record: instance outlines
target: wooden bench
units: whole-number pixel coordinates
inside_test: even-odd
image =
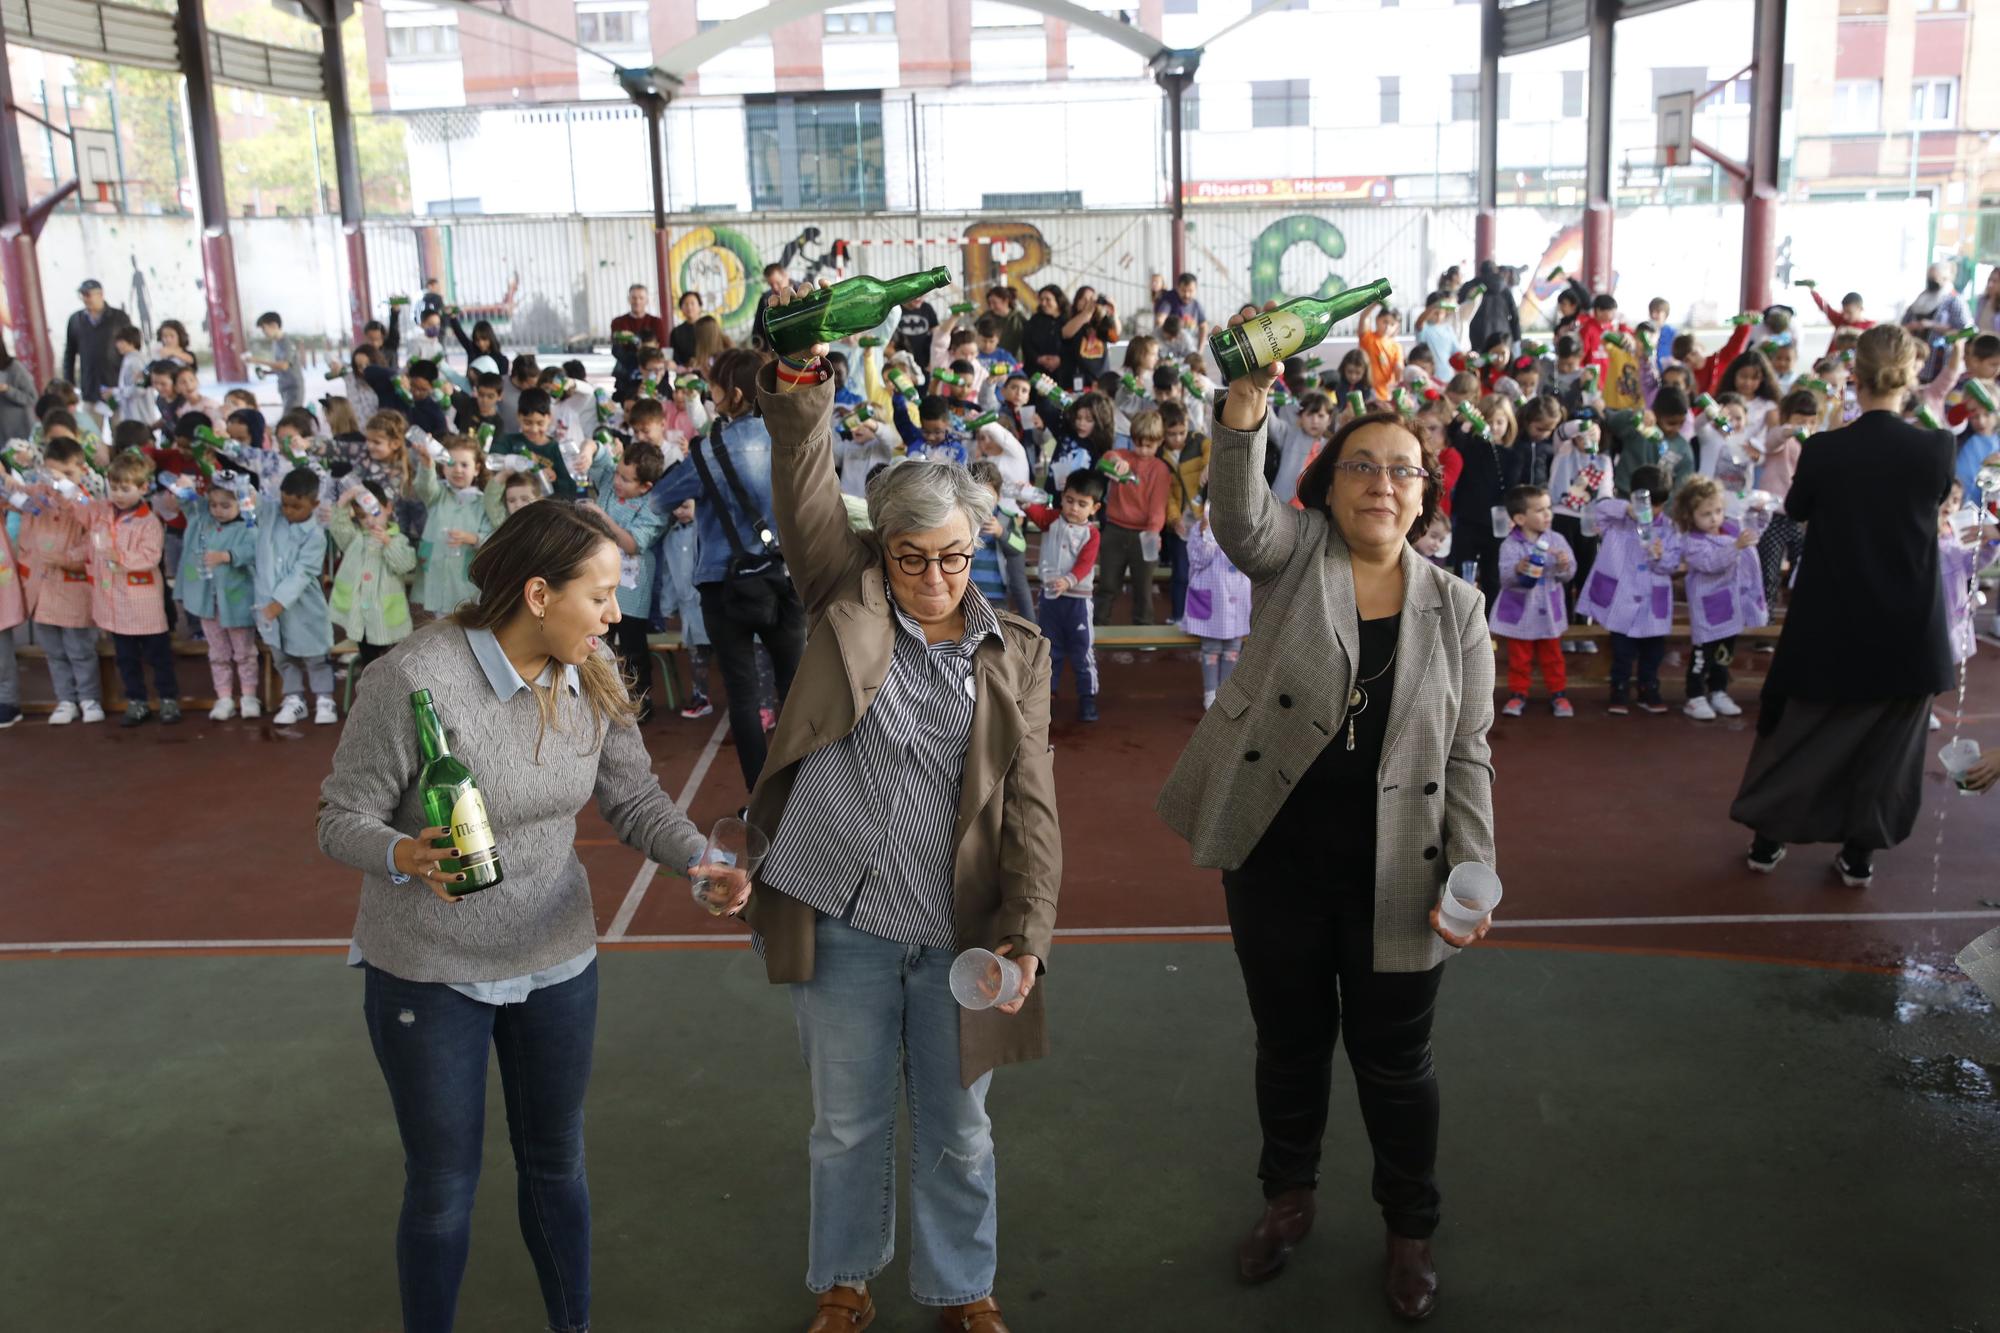
[[[673,655],[683,651],[682,636],[677,630],[648,635],[648,654],[658,663],[663,677],[665,707],[676,710],[679,706],[678,674],[673,662]],[[342,686],[342,715],[350,709],[355,679],[359,673],[351,666],[345,671]],[[330,655],[335,659],[358,652],[359,645],[351,641],[334,644]],[[265,658],[266,694],[271,691],[271,678],[274,668],[267,652]]]

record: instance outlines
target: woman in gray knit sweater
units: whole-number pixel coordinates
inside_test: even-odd
[[[621,840],[667,868],[692,868],[706,840],[660,788],[635,724],[635,708],[602,637],[619,618],[620,553],[604,518],[569,504],[545,501],[520,510],[481,549],[470,570],[480,601],[419,631],[369,667],[321,793],[317,831],[321,849],[365,876],[349,962],[364,969],[364,1014],[405,1150],[406,1181],[396,1249],[405,1333],[450,1329],[468,1250],[471,1208],[480,1169],[488,1046],[497,1049],[517,1173],[522,1231],[540,1280],[550,1329],[565,1333],[589,1327],[590,1227],[581,1109],[591,1064],[597,998],[596,935],[587,877],[573,849],[576,815],[592,798]],[[427,689],[456,754],[479,780],[505,876],[501,885],[460,897],[439,864],[454,853],[430,845],[448,830],[426,826],[417,780],[421,761],[409,695]],[[714,872],[742,897],[749,895],[746,876],[718,867]]]

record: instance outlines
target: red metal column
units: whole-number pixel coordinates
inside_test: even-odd
[[[330,4],[320,14],[324,71],[342,231],[348,266],[351,337],[356,344],[362,340],[362,328],[372,315],[372,297],[364,231],[364,202],[347,85],[339,6]]]
[[[220,381],[241,381],[247,378],[241,320],[233,263],[233,248],[228,233],[225,182],[220,153],[208,35],[201,0],[178,0],[176,26],[188,105],[193,156],[203,231],[202,250],[209,331],[217,377]]]
[[[1756,0],[1753,23],[1752,97],[1747,179],[1744,184],[1745,204],[1741,284],[1742,310],[1761,310],[1769,304],[1776,260],[1775,215],[1780,192],[1780,134],[1782,115],[1783,54],[1787,19],[1786,0]]]
[[[13,100],[10,72],[4,59],[0,59],[0,277],[4,277],[9,348],[24,364],[37,387],[58,373],[51,344],[40,278],[35,235],[38,225],[31,225],[24,165],[16,118],[12,113]],[[0,50],[4,50],[5,26],[0,23]]]
[[[1483,266],[1495,259],[1497,240],[1497,138],[1499,67],[1501,51],[1501,25],[1499,0],[1482,0],[1479,101],[1478,207],[1475,234],[1475,266]]]
[[[1583,280],[1592,292],[1609,292],[1613,287],[1612,246],[1614,199],[1612,188],[1613,65],[1616,0],[1590,0],[1589,39],[1586,206],[1583,222]]]

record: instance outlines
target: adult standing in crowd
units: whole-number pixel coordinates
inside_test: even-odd
[[[1022,355],[1023,340],[1028,318],[1013,287],[1004,283],[988,289],[985,298],[987,311],[999,324],[998,346],[1011,358],[1018,362]]]
[[[1156,321],[1172,315],[1179,319],[1182,327],[1194,335],[1198,342],[1205,341],[1209,331],[1207,317],[1198,298],[1198,280],[1192,272],[1178,273],[1173,289],[1162,289],[1154,298],[1153,311]]]
[[[1909,837],[1920,808],[1931,702],[1953,679],[1939,557],[1938,512],[1954,477],[1954,437],[1905,422],[1899,416],[1924,346],[1896,325],[1879,325],[1860,335],[1852,377],[1862,414],[1850,426],[1814,435],[1802,452],[1784,502],[1787,515],[1805,527],[1805,546],[1777,650],[1763,689],[1757,737],[1730,816],[1754,832],[1748,867],[1763,874],[1775,870],[1789,843],[1837,843],[1834,870],[1848,887],[1865,887],[1872,879],[1872,855]]]
[[[1924,354],[1918,378],[1920,382],[1928,382],[1941,372],[1948,355],[1947,349],[1937,341],[1944,336],[1967,326],[1969,319],[1964,300],[1951,284],[1956,266],[1950,261],[1938,261],[1927,270],[1926,286],[1905,308],[1901,321],[1902,327],[1918,339]]]
[[[480,599],[421,629],[370,667],[321,792],[317,823],[321,850],[365,875],[348,962],[364,970],[364,1017],[404,1147],[406,1181],[395,1247],[405,1333],[442,1333],[452,1327],[469,1249],[473,1203],[481,1168],[489,1049],[496,1050],[517,1177],[520,1226],[540,1283],[548,1328],[572,1333],[591,1325],[591,1222],[583,1130],[598,1002],[597,933],[587,875],[574,850],[576,816],[592,800],[621,842],[679,872],[694,867],[706,840],[661,788],[635,724],[635,705],[603,640],[618,611],[621,558],[610,523],[594,511],[553,501],[524,507],[480,547],[469,572]],[[426,689],[454,753],[477,777],[504,881],[465,901],[435,842],[452,831],[428,825],[419,777],[427,755],[408,700]],[[746,872],[709,866],[735,892],[748,894]]]
[[[757,376],[767,357],[746,347],[723,350],[706,371],[715,413],[706,432],[688,442],[688,460],[664,474],[651,491],[652,503],[665,514],[689,500],[695,501],[698,559],[694,575],[706,629],[726,687],[731,731],[746,789],[754,789],[766,760],[767,742],[759,706],[756,649],[760,641],[770,655],[778,700],[787,698],[806,645],[807,621],[796,586],[797,574],[787,572],[794,553],[780,550],[772,519],[772,440],[758,407]]]
[[[124,310],[107,304],[101,284],[95,279],[86,279],[77,290],[83,307],[72,313],[68,322],[62,359],[63,377],[75,386],[82,401],[87,404],[102,403],[102,389],[116,386],[120,357],[112,343],[115,333],[130,322]]]
[[[0,442],[30,438],[35,423],[33,413],[37,389],[25,365],[11,354],[4,341],[4,335],[0,335]]]
[[[813,1093],[807,1286],[819,1299],[808,1333],[839,1333],[868,1326],[876,1312],[866,1284],[890,1262],[894,1241],[899,1072],[913,1137],[911,1295],[938,1312],[937,1326],[967,1333],[1007,1333],[993,1291],[997,1265],[997,1185],[993,1131],[985,1106],[993,1068],[1047,1053],[1043,990],[1036,984],[1053,937],[1062,854],[1050,744],[1050,647],[1033,622],[994,609],[971,583],[970,558],[993,499],[957,465],[907,460],[869,485],[870,533],[852,531],[834,465],[831,416],[834,388],[820,345],[805,359],[763,367],[757,393],[772,442],[774,514],[814,630],[748,816],[773,838],[743,915],[758,934],[770,981],[789,984]],[[947,980],[956,955],[976,946],[1013,958],[1022,968],[1021,995],[994,1010],[961,1009]]]
[[[1254,1284],[1276,1276],[1312,1225],[1336,1040],[1344,1034],[1374,1159],[1373,1192],[1387,1225],[1386,1299],[1395,1315],[1423,1319],[1434,1309],[1437,1281],[1430,1241],[1440,1221],[1435,1171],[1440,1105],[1429,1040],[1445,960],[1486,933],[1490,919],[1462,938],[1440,924],[1436,907],[1452,866],[1496,863],[1488,731],[1493,717],[1494,662],[1480,593],[1419,556],[1407,541],[1438,511],[1437,464],[1395,412],[1370,413],[1344,425],[1300,478],[1298,508],[1279,503],[1263,479],[1272,366],[1233,380],[1216,417],[1209,474],[1210,520],[1221,548],[1254,585],[1251,636],[1160,795],[1158,813],[1190,843],[1195,864],[1222,869],[1228,916],[1257,1034],[1256,1078],[1265,1210],[1236,1253],[1240,1279]]]
[[[2000,265],[1996,265],[1989,273],[1985,287],[1973,313],[1972,323],[1979,333],[2000,333]]]
[[[1510,350],[1521,341],[1521,328],[1515,289],[1519,282],[1518,268],[1500,266],[1489,260],[1481,262],[1476,278],[1462,286],[1454,295],[1462,306],[1477,299],[1478,304],[1470,325],[1471,350],[1483,353],[1490,339],[1502,336],[1508,337]],[[1475,293],[1474,288],[1483,288],[1483,293]]]
[[[680,319],[673,327],[668,342],[671,360],[674,365],[683,369],[693,369],[699,322],[703,317],[703,298],[698,291],[690,289],[682,292],[678,304]]]
[[[665,348],[670,342],[670,333],[666,317],[649,311],[649,289],[643,284],[633,284],[628,290],[628,311],[614,318],[611,323],[612,334],[629,333],[641,339],[650,334],[655,344]]]

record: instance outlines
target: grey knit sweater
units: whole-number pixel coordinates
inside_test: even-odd
[[[610,728],[600,748],[590,748],[595,731],[586,703],[559,685],[558,728],[547,731],[535,762],[538,704],[529,690],[499,702],[460,628],[446,621],[426,626],[368,668],[321,791],[317,836],[322,851],[364,873],[354,940],[370,964],[405,980],[448,983],[505,979],[533,973],[575,957],[595,943],[597,933],[586,874],[574,851],[576,815],[593,797],[619,839],[663,865],[681,869],[703,850],[705,838],[660,787],[636,726]],[[387,852],[398,834],[416,835],[425,824],[417,782],[420,760],[409,694],[419,688],[430,690],[453,751],[475,775],[489,813],[505,876],[503,884],[447,904],[418,881],[394,886],[387,875]]]

